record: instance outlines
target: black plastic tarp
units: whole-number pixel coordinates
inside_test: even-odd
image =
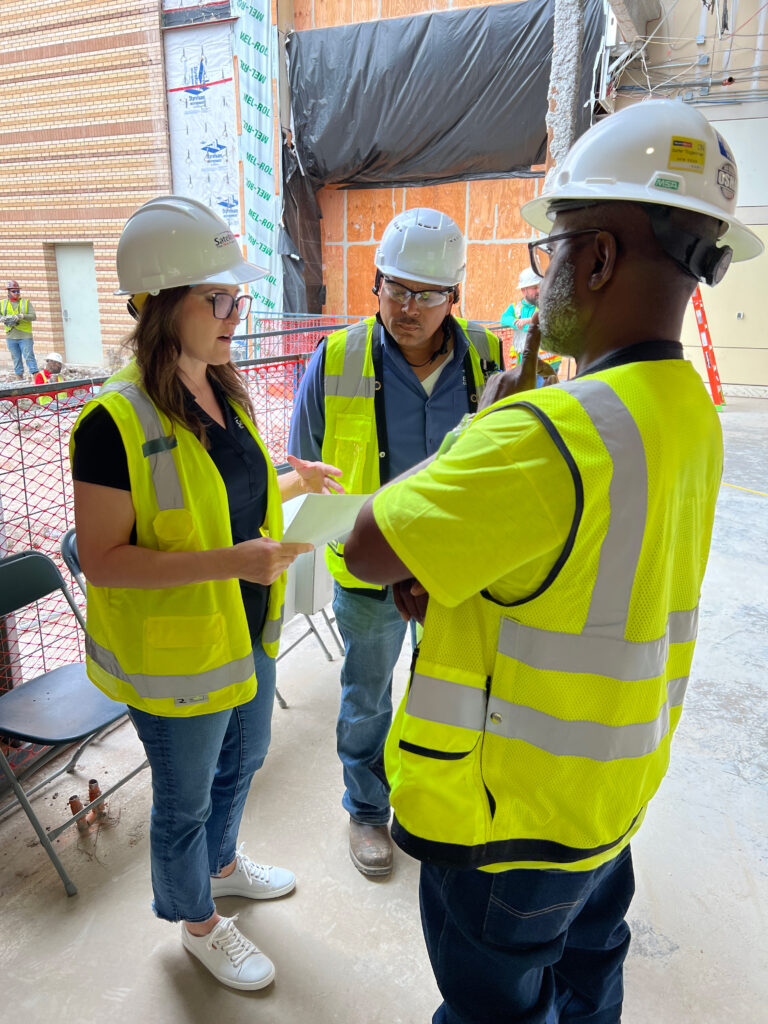
[[[360,188],[438,184],[458,180],[532,175],[531,166],[545,162],[547,97],[552,55],[554,0],[523,1],[291,33],[287,41],[295,147],[303,170],[316,189],[327,183]],[[593,69],[604,28],[603,0],[586,0],[579,110],[583,116],[576,137],[589,127]]]

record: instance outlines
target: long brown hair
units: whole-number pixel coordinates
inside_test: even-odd
[[[189,292],[189,288],[185,286],[161,290],[157,295],[148,295],[142,308],[137,325],[126,340],[126,344],[133,353],[146,391],[154,403],[173,423],[177,423],[193,432],[204,445],[208,447],[205,427],[199,417],[185,403],[183,386],[177,374],[177,361],[182,348],[178,332],[178,313],[181,302]],[[227,397],[244,408],[251,419],[255,418],[252,402],[240,372],[230,360],[224,365],[208,365],[206,372],[208,378],[218,382]]]

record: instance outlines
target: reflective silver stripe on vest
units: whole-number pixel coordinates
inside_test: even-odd
[[[556,756],[582,757],[604,762],[625,758],[643,757],[655,751],[669,731],[669,707],[681,705],[688,677],[670,680],[668,684],[668,698],[653,721],[614,726],[590,721],[569,720],[558,718],[527,706],[518,705],[493,696],[489,700],[485,730],[496,735],[523,741]]]
[[[414,672],[409,689],[406,706],[406,712],[413,717],[479,731],[483,729],[486,713],[487,694],[485,690],[443,680]]]
[[[95,642],[90,635],[86,635],[85,645],[87,653],[95,663],[111,676],[132,686],[139,696],[152,699],[171,698],[192,698],[216,692],[227,687],[241,684],[255,672],[252,653],[218,668],[192,675],[153,675],[137,673],[129,675],[124,671],[113,653]]]
[[[535,667],[552,671],[601,675],[623,680],[656,678],[664,671],[670,643],[684,643],[696,639],[698,609],[670,613],[664,634],[654,641],[634,642],[625,639],[632,589],[640,556],[646,521],[648,484],[645,451],[641,436],[631,413],[609,385],[597,380],[565,382],[559,389],[570,392],[590,418],[612,460],[612,474],[609,486],[610,520],[600,551],[598,568],[585,624],[580,635],[537,629],[509,619],[502,620],[499,638],[499,652]]]
[[[586,380],[575,385],[571,382],[564,384],[561,389],[572,393],[587,413],[605,446],[612,461],[612,475],[609,487],[610,518],[609,527],[601,546],[598,569],[584,631],[597,628],[602,636],[608,626],[608,634],[623,639],[628,618],[633,583],[640,556],[646,522],[648,483],[645,451],[641,435],[632,415],[616,393],[604,381]]]
[[[502,619],[497,650],[502,654],[535,668],[557,672],[600,675],[627,681],[656,678],[664,672],[670,643],[685,643],[695,640],[697,634],[698,612],[697,608],[690,611],[670,613],[664,635],[657,640],[645,642],[633,642],[611,636],[607,629],[602,636],[594,630],[577,634],[566,634],[529,627],[510,619]]]
[[[155,407],[144,391],[135,384],[130,382],[117,381],[106,385],[101,389],[101,393],[116,392],[121,393],[131,405],[144,432],[146,440],[153,449],[152,454],[147,455],[159,510],[180,509],[185,507],[181,485],[171,448],[162,443],[167,436]]]
[[[486,333],[484,329],[469,324],[463,329],[469,341],[475,349],[480,359],[490,363],[492,358],[489,341]]]
[[[355,398],[353,397],[373,398],[375,390],[375,380],[373,376],[364,376],[365,362],[367,347],[368,325],[364,321],[347,329],[346,333],[343,370],[341,375],[326,373],[324,377],[325,396]]]
[[[611,727],[598,722],[561,719],[524,705],[519,705],[492,695],[487,702],[484,690],[415,673],[411,683],[406,708],[408,715],[442,724],[490,733],[510,739],[521,740],[554,755],[584,757],[599,761],[643,756],[653,752],[669,731],[669,709],[682,705],[689,677],[675,678],[667,682],[667,700],[653,721]]]
[[[279,617],[274,619],[266,619],[262,633],[262,643],[273,643],[279,640],[281,632],[282,624],[284,613],[284,604],[280,610]]]

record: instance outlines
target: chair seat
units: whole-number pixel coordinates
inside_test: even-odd
[[[84,662],[53,669],[7,692],[0,697],[0,733],[29,742],[51,746],[80,740],[110,724],[126,713],[127,705],[112,700],[102,693],[87,677]]]

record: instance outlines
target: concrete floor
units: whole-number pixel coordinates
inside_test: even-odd
[[[311,638],[280,662],[277,682],[291,708],[275,710],[272,751],[251,792],[241,833],[252,856],[294,868],[299,882],[295,894],[276,902],[219,901],[224,914],[240,913],[240,926],[277,962],[277,983],[260,993],[238,993],[219,986],[181,947],[177,927],[154,920],[149,908],[148,819],[151,795],[146,771],[116,794],[110,804],[113,823],[84,840],[71,828],[57,844],[80,893],[69,899],[22,813],[0,825],[1,989],[4,1012],[29,1024],[62,1019],[90,1022],[208,1022],[280,1024],[427,1024],[439,1000],[421,938],[417,902],[417,864],[398,851],[393,875],[385,881],[366,881],[352,866],[346,850],[346,818],[340,806],[341,782],[334,737],[339,660],[329,663]],[[767,1020],[768,978],[766,951],[768,820],[765,693],[768,658],[768,401],[733,398],[722,415],[728,456],[704,594],[699,639],[692,680],[668,775],[633,846],[638,890],[629,915],[634,939],[626,967],[625,1024],[730,1024]],[[85,793],[91,774],[104,783],[122,767],[140,759],[140,747],[128,724],[86,753],[76,775],[57,782],[35,805],[51,827],[69,813],[66,801],[71,792]],[[403,693],[408,657],[402,656],[396,675],[396,695]]]

